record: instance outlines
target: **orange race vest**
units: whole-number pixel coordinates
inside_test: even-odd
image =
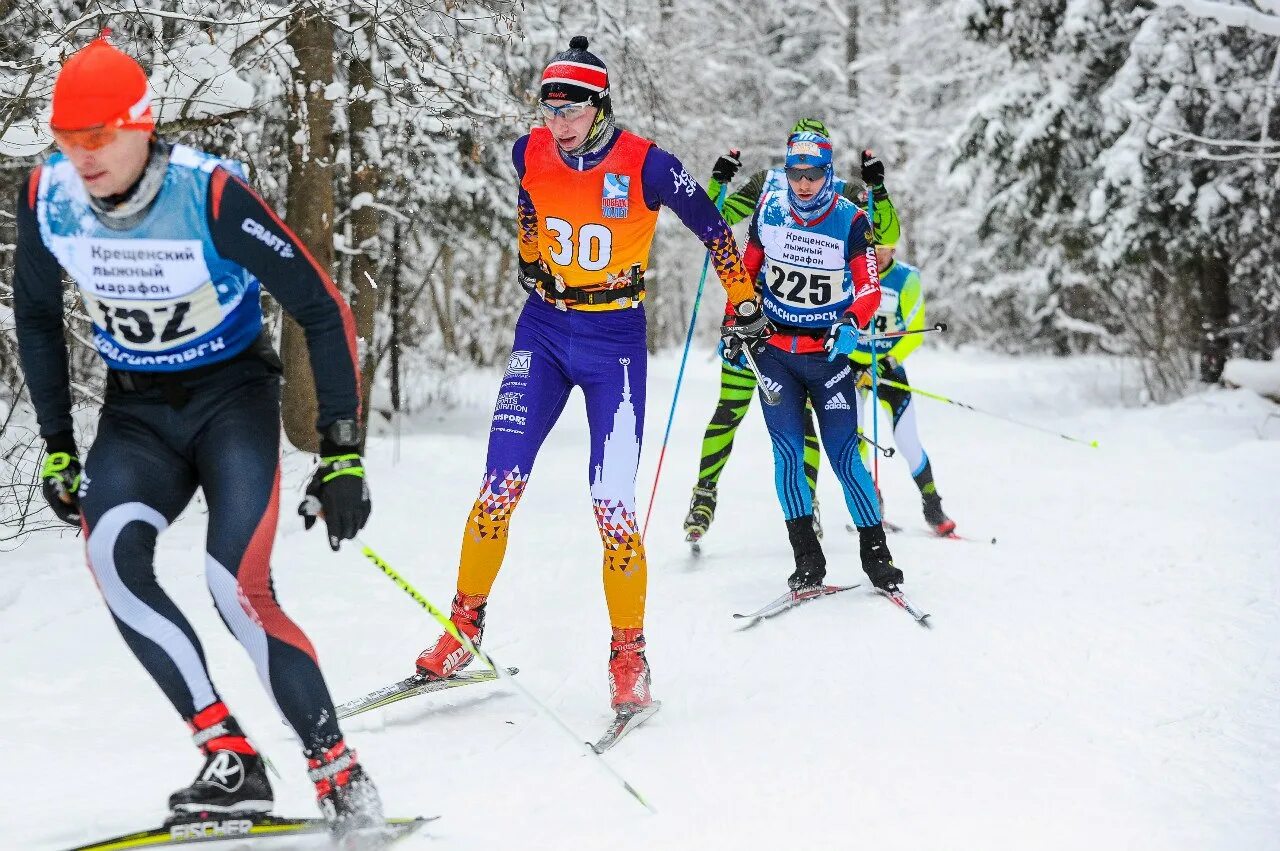
[[[645,157],[653,142],[623,130],[603,162],[586,171],[576,171],[563,161],[552,134],[543,126],[531,131],[525,154],[525,173],[521,184],[530,197],[538,215],[539,253],[552,272],[568,286],[593,290],[619,288],[632,284],[632,269],[638,267],[641,274],[646,269],[659,215],[645,204],[641,173]],[[622,299],[616,302],[596,305],[567,305],[582,310],[615,310],[633,306],[631,299]],[[553,301],[556,293],[546,292],[544,296]]]

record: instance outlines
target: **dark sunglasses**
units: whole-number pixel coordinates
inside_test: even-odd
[[[812,181],[818,181],[825,178],[825,168],[816,166],[802,167],[786,167],[786,175],[789,180],[797,181],[806,179]]]

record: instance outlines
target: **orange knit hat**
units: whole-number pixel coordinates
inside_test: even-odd
[[[54,131],[74,131],[102,127],[135,130],[152,130],[155,126],[147,77],[138,62],[106,41],[111,30],[104,28],[102,34],[66,60],[54,84],[50,125]]]

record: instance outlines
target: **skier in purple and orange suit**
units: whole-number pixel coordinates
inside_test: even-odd
[[[484,481],[465,528],[451,620],[475,644],[480,641],[487,602],[506,550],[509,520],[524,490],[541,444],[561,413],[573,386],[583,388],[590,430],[589,480],[596,520],[604,548],[604,584],[612,631],[608,669],[612,706],[620,712],[651,705],[643,626],[647,578],[646,556],[636,523],[635,482],[644,415],[647,364],[644,275],[661,205],[668,206],[707,247],[737,316],[737,334],[762,344],[770,331],[739,257],[731,231],[708,196],[672,154],[614,124],[605,64],[588,50],[587,38],[579,36],[545,68],[540,89],[540,107],[545,123],[514,143],[513,161],[520,180],[518,211],[522,285],[529,291],[493,415]],[[416,660],[421,676],[448,677],[470,661],[472,656],[447,632]]]

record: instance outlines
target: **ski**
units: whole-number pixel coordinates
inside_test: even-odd
[[[997,542],[997,538],[993,536],[988,540],[960,535],[954,531],[944,534],[939,534],[931,530],[908,529],[886,520],[882,520],[883,527],[887,533],[898,534],[909,534],[913,536],[935,539],[946,539],[978,544],[989,544],[994,546]],[[846,531],[855,535],[858,531],[856,527],[850,524],[846,524]]]
[[[160,827],[121,835],[102,841],[76,847],[68,851],[121,851],[125,849],[163,847],[231,839],[262,838],[311,834],[328,834],[329,824],[324,818],[286,818],[263,814],[221,814],[214,816],[203,812],[195,818],[171,819]],[[385,842],[394,842],[412,833],[439,816],[410,818],[388,818],[386,829],[377,829],[378,838]],[[367,832],[360,832],[363,839]]]
[[[922,611],[915,606],[896,585],[892,591],[881,589],[876,589],[876,593],[886,598],[913,617],[916,622],[927,628],[931,626],[929,619],[931,615]]]
[[[656,713],[661,706],[661,701],[655,700],[647,706],[632,710],[620,709],[602,737],[594,743],[588,743],[597,754],[601,754],[612,747],[630,732],[642,724]]]
[[[796,606],[811,600],[859,587],[859,582],[852,585],[842,586],[825,585],[820,587],[788,592],[754,612],[733,614],[734,619],[748,619],[753,624],[759,620],[771,617]]]
[[[467,685],[493,681],[498,678],[494,671],[480,671],[478,672],[460,672],[443,679],[427,679],[416,674],[398,682],[336,706],[337,714],[340,720],[412,697]],[[517,675],[519,668],[506,668],[507,673]]]

